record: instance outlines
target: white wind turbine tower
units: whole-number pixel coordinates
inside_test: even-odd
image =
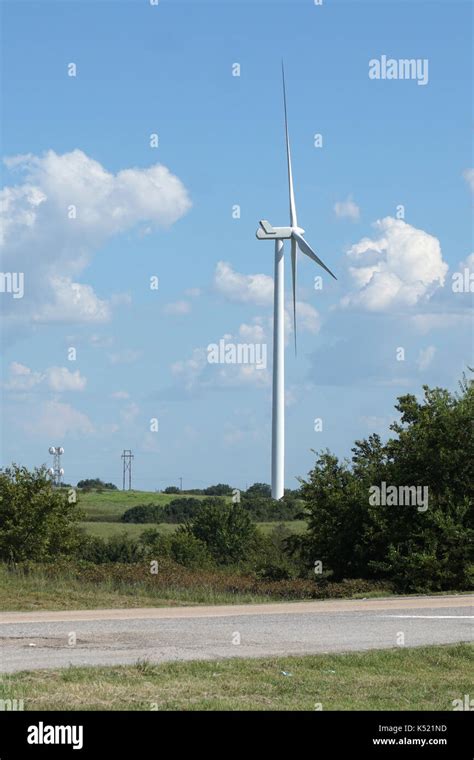
[[[275,240],[274,300],[273,349],[273,387],[272,410],[272,498],[279,499],[284,496],[284,440],[285,436],[284,415],[284,264],[284,239],[291,239],[292,292],[293,296],[293,322],[296,354],[296,278],[297,248],[325,270],[335,279],[337,278],[315,253],[303,237],[304,230],[298,226],[294,194],[290,146],[288,128],[284,67],[282,62],[282,73],[287,161],[289,191],[290,227],[274,227],[266,220],[261,220],[256,235],[259,240]]]

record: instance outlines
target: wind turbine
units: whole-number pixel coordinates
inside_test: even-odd
[[[336,277],[311,248],[303,236],[305,231],[298,226],[294,192],[288,124],[284,67],[282,61],[282,77],[289,195],[290,227],[274,227],[266,220],[261,220],[256,235],[259,240],[275,240],[274,291],[273,356],[272,436],[272,498],[279,499],[284,495],[284,383],[284,239],[291,239],[292,294],[293,298],[293,317],[295,348],[296,354],[296,288],[297,248],[337,280]]]

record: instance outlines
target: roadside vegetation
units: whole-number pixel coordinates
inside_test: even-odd
[[[474,387],[464,378],[457,393],[425,387],[422,400],[408,394],[397,399],[398,421],[391,426],[393,436],[384,443],[376,434],[354,443],[352,461],[341,461],[328,451],[317,452],[315,466],[296,491],[288,490],[280,502],[271,501],[269,486],[258,482],[242,493],[223,483],[184,493],[171,485],[162,493],[118,492],[112,485],[93,478],[82,482],[82,489],[54,488],[44,467],[32,472],[16,464],[0,472],[0,603],[5,606],[23,603],[27,608],[41,603],[34,584],[46,590],[52,583],[70,590],[61,597],[91,599],[95,594],[114,595],[118,606],[135,597],[159,604],[162,600],[193,603],[271,599],[314,599],[377,593],[422,593],[471,590],[473,586],[473,475],[474,459],[472,429]],[[372,497],[387,488],[419,497],[412,503]]]
[[[0,682],[0,700],[23,700],[24,710],[130,710],[153,711],[243,710],[274,711],[382,710],[451,711],[455,700],[459,700],[470,691],[474,672],[474,648],[467,644],[341,654],[257,659],[240,659],[154,664],[142,661],[130,666],[94,667],[71,667],[66,669],[23,672],[3,676]]]

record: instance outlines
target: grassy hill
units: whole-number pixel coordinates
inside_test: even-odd
[[[124,531],[133,536],[137,536],[144,530],[156,525],[152,523],[143,524],[121,523],[121,517],[126,510],[132,507],[151,504],[163,506],[175,499],[180,498],[180,494],[166,494],[154,492],[138,491],[89,491],[85,492],[78,490],[78,505],[85,514],[87,519],[82,523],[85,530],[92,535],[108,538]],[[306,522],[299,520],[284,522],[293,532],[302,532],[306,526]],[[260,522],[257,526],[266,533],[271,532],[278,522]],[[167,533],[172,532],[177,529],[177,524],[159,523],[160,532]],[[201,500],[207,497],[191,495],[195,498]],[[181,498],[189,498],[189,495],[184,493]]]
[[[118,522],[125,511],[132,507],[151,504],[164,506],[176,498],[180,498],[180,494],[170,494],[142,491],[84,491],[78,490],[78,504],[85,513],[88,521],[111,522]],[[206,498],[203,496],[193,496],[193,498],[200,499]],[[186,493],[181,496],[190,498]]]

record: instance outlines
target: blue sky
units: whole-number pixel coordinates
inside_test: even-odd
[[[186,488],[227,481],[238,487],[270,478],[272,244],[254,238],[259,219],[288,224],[280,61],[285,60],[297,209],[308,240],[339,280],[323,277],[323,290],[314,290],[314,277],[324,273],[301,255],[298,274],[298,358],[294,357],[290,325],[286,358],[287,414],[286,486],[295,486],[315,462],[311,449],[329,448],[344,457],[355,439],[376,432],[387,435],[396,395],[420,392],[423,383],[453,388],[472,357],[472,292],[453,292],[453,274],[472,271],[472,59],[470,2],[359,2],[203,2],[95,1],[28,2],[3,0],[3,139],[3,272],[24,272],[24,298],[0,292],[3,315],[3,465],[13,461],[31,466],[48,461],[48,445],[64,445],[66,481],[95,476],[121,484],[121,450],[133,449],[135,487],[152,490],[182,480]],[[207,346],[226,336],[228,341],[266,343],[270,360],[267,370],[207,363]],[[428,60],[429,81],[369,79],[369,60],[381,58]],[[290,310],[290,268],[287,260],[287,297]],[[159,277],[159,290],[149,289],[152,276]],[[150,147],[150,134],[158,134],[159,147]],[[314,147],[314,134],[322,134],[323,147]],[[68,64],[76,63],[76,77],[68,76]],[[322,431],[314,431],[314,418],[322,418]],[[149,429],[153,418],[158,419],[158,433]]]

